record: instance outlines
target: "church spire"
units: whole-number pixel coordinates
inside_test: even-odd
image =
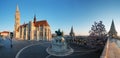
[[[19,11],[19,8],[17,4],[16,9],[16,11]]]
[[[36,23],[36,15],[34,15],[34,23]]]
[[[116,37],[117,37],[117,34],[114,23],[114,20],[112,20],[112,22],[111,27],[109,33],[108,31],[109,36]]]
[[[73,29],[73,25],[71,28],[70,35],[71,36],[73,36],[71,37],[75,36]]]
[[[14,38],[19,38],[19,33],[18,29],[19,31],[20,21],[20,14],[18,4],[16,7],[15,17],[15,21],[14,30]]]
[[[71,28],[71,32],[73,33],[73,25]]]

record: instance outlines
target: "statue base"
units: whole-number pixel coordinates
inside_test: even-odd
[[[71,54],[75,51],[70,47],[69,46],[66,50],[62,51],[57,52],[59,51],[55,51],[50,47],[49,47],[45,50],[49,53],[48,54],[55,56],[66,56]]]

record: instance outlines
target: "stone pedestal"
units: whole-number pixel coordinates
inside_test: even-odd
[[[67,44],[65,40],[62,36],[58,36],[52,40],[51,44],[52,45],[45,50],[51,55],[58,56],[65,56],[69,55],[73,53],[73,49],[72,48],[67,46]]]
[[[65,41],[63,37],[59,36],[57,37],[53,40],[52,41],[52,50],[58,52],[66,51],[67,47],[66,41]]]

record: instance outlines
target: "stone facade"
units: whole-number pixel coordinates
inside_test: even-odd
[[[2,31],[4,32],[0,32],[0,38],[2,36],[4,38],[10,38],[10,32],[8,31]]]
[[[33,21],[29,21],[29,23],[25,23],[22,25],[20,25],[20,14],[18,6],[17,7],[15,15],[15,19],[14,32],[14,38],[18,39],[19,40],[51,40],[51,30],[49,25],[47,21],[46,20],[36,21],[36,16],[34,16],[34,20]]]

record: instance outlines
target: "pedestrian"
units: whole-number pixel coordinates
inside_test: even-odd
[[[10,37],[11,39],[10,38],[11,43],[10,47],[12,48],[13,46],[12,41],[13,35],[12,32]]]

